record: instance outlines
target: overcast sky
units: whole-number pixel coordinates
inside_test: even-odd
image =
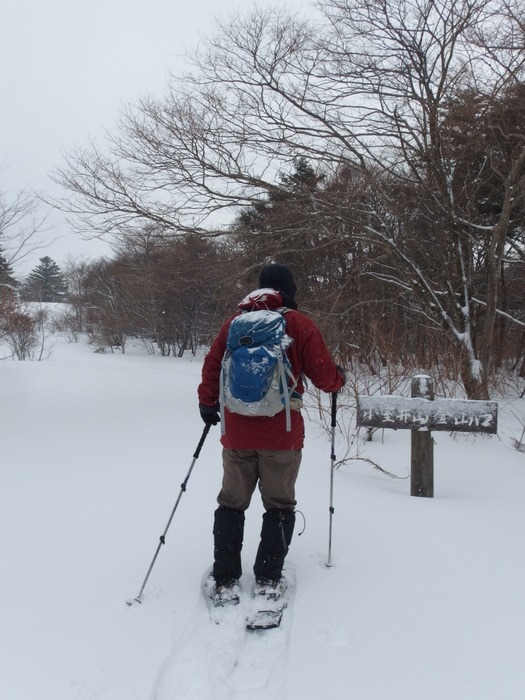
[[[200,37],[211,32],[217,18],[227,19],[231,12],[248,10],[252,3],[235,0],[3,0],[0,16],[0,189],[10,200],[20,189],[29,188],[54,194],[57,190],[48,174],[63,163],[63,153],[98,137],[113,124],[121,106],[143,93],[159,93],[166,84],[169,71],[176,72],[184,67],[183,52],[196,47]],[[60,239],[34,254],[18,270],[22,274],[44,255],[49,255],[60,264],[68,254],[95,257],[106,253],[109,249],[98,242],[83,242],[68,234],[54,214],[53,230],[45,235],[50,238],[60,232]],[[258,6],[286,5],[292,9],[306,12],[310,2],[300,0],[259,0]]]

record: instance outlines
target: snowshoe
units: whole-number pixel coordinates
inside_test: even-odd
[[[270,629],[279,627],[284,611],[288,604],[288,599],[286,595],[287,589],[285,578],[282,578],[277,581],[259,580],[256,582],[252,606],[252,610],[247,618],[247,629],[252,630]]]

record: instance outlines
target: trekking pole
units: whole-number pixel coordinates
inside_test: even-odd
[[[332,533],[332,522],[334,511],[333,500],[334,471],[336,458],[335,451],[335,434],[336,422],[337,400],[337,392],[333,392],[331,396],[331,459],[330,482],[329,526],[329,535],[327,567],[331,567]]]
[[[187,484],[196,461],[200,454],[202,447],[212,425],[206,424],[196,449],[188,472],[183,482],[178,496],[164,531],[160,537],[158,545],[138,595],[133,599],[126,600],[128,606],[132,606],[135,602],[140,604],[142,602],[141,598],[161,548],[165,543],[165,539],[183,493],[186,491]]]

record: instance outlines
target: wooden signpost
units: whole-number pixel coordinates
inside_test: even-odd
[[[454,399],[434,399],[434,392],[431,378],[426,375],[418,375],[412,379],[411,398],[399,396],[359,396],[357,402],[357,426],[411,430],[411,496],[434,497],[433,476],[433,442],[431,432],[437,430],[451,432],[455,431],[493,434],[497,433],[497,403],[492,401],[478,401]]]

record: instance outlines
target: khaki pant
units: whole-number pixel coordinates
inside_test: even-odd
[[[295,483],[297,478],[302,456],[301,450],[287,451],[257,450],[237,450],[223,449],[223,478],[222,487],[217,500],[219,505],[236,510],[244,511],[248,508],[254,491],[258,484],[265,510],[276,509],[292,509],[296,506],[295,493]]]

